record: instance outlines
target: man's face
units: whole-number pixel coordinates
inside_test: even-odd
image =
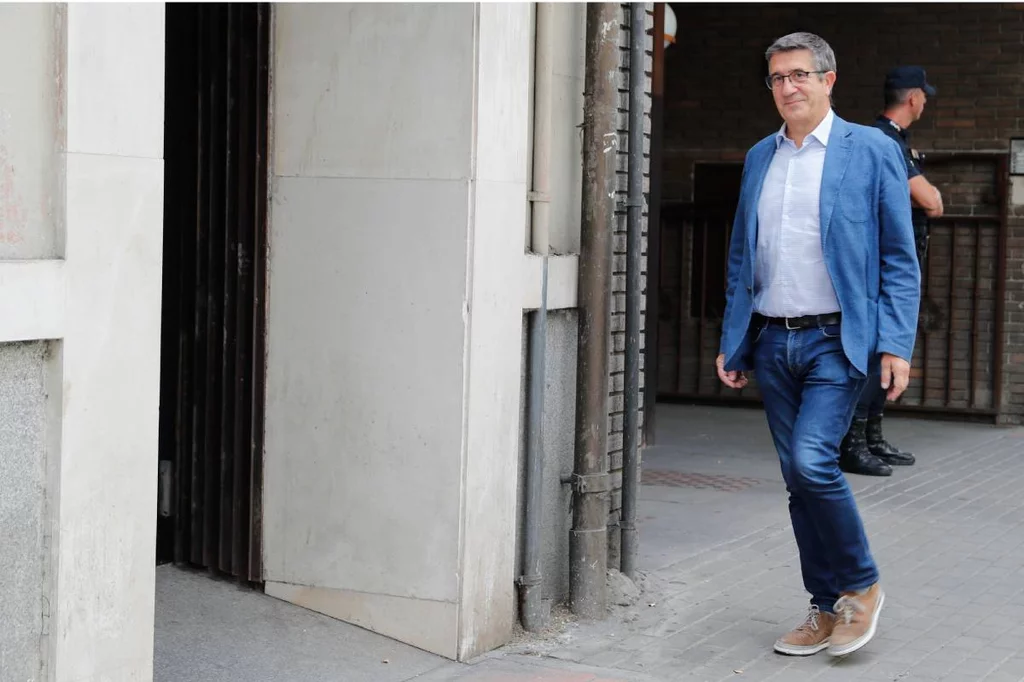
[[[772,87],[773,98],[780,114],[790,128],[804,129],[812,124],[816,125],[828,112],[831,106],[830,93],[836,79],[835,71],[817,75],[811,50],[794,50],[774,54],[769,61],[769,76],[786,76],[799,72],[810,73],[803,83],[795,83],[793,78],[787,78]]]
[[[915,89],[911,95],[911,109],[913,116],[913,121],[916,122],[922,117],[927,99],[926,93],[921,89]]]

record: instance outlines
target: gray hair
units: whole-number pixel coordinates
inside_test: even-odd
[[[809,50],[813,56],[815,71],[837,71],[836,59],[833,51],[829,44],[820,36],[807,32],[795,32],[777,39],[768,49],[765,54],[766,61],[770,61],[773,55],[780,52],[786,52],[798,50]]]
[[[909,97],[915,90],[911,88],[904,88],[900,89],[884,89],[884,108],[887,110],[906,103]]]

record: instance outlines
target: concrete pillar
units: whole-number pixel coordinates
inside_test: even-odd
[[[67,138],[65,197],[67,308],[64,340],[56,584],[55,655],[56,680],[148,680],[152,674],[158,402],[159,392],[163,184],[164,5],[158,4],[70,4],[67,10],[66,130]]]
[[[97,681],[148,680],[152,677],[161,260],[164,18],[163,4],[76,5],[9,5],[0,8],[0,50],[18,58],[0,58],[3,81],[14,86],[0,94],[0,237],[4,261],[0,265],[0,391],[6,395],[0,415],[1,470],[19,482],[17,515],[0,503],[3,538],[18,538],[20,555],[6,556],[5,590],[24,606],[38,598],[37,609],[5,610],[0,637],[0,670],[4,679]]]
[[[272,190],[264,512],[266,591],[271,594],[452,658],[467,658],[506,642],[514,619],[514,554],[521,343],[523,231],[526,223],[531,29],[529,4],[393,5],[284,4],[276,6],[274,72]]]

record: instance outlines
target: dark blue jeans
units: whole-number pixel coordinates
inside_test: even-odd
[[[780,459],[782,472],[789,496],[789,510],[800,558],[804,586],[811,595],[811,602],[823,611],[831,612],[840,592],[864,589],[878,581],[879,573],[871,554],[861,518],[852,491],[838,466],[839,446],[848,429],[865,380],[851,377],[839,336],[839,326],[797,330],[771,325],[759,330],[755,350],[755,373],[764,402],[768,424]]]

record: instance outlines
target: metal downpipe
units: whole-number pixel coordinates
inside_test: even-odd
[[[532,191],[529,196],[531,203],[531,250],[542,256],[542,291],[540,308],[528,314],[527,434],[522,575],[520,579],[520,617],[523,628],[531,633],[545,627],[549,614],[543,602],[542,546],[543,476],[545,457],[543,442],[544,397],[546,381],[547,306],[550,203],[550,163],[552,131],[551,119],[553,68],[553,4],[538,3],[536,9],[534,119]]]
[[[617,139],[619,44],[622,7],[616,3],[592,3],[587,5],[583,138],[583,180],[578,292],[578,350],[575,446],[573,484],[573,523],[570,539],[570,605],[574,613],[585,618],[603,618],[606,614],[607,590],[607,523],[609,510],[607,441],[612,254],[615,208]]]
[[[630,22],[630,64],[629,97],[627,231],[624,384],[624,405],[621,544],[621,572],[631,579],[635,577],[636,561],[638,553],[637,508],[637,492],[640,473],[639,440],[640,387],[639,383],[640,371],[641,259],[642,242],[644,126],[645,86],[646,4],[632,2]]]

